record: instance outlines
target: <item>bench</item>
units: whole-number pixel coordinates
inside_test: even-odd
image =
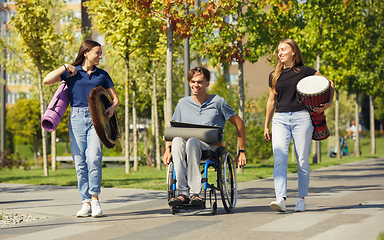
[[[102,161],[106,162],[121,161],[125,161],[125,156],[103,156]],[[72,156],[56,156],[56,160],[57,162],[72,161]],[[134,161],[134,157],[132,156],[130,156],[130,162],[132,162]],[[138,158],[139,162],[141,159],[141,158],[139,155]]]

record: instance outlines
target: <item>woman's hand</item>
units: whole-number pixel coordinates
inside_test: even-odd
[[[265,140],[269,142],[270,142],[271,138],[269,131],[269,128],[267,127],[265,127],[264,134]]]
[[[314,112],[319,113],[323,112],[327,109],[333,104],[331,103],[323,103],[325,104],[320,104],[320,105],[319,107],[315,107],[313,110]]]
[[[106,116],[109,118],[111,118],[112,117],[115,110],[116,110],[117,106],[111,105],[113,106],[108,107],[105,112]]]
[[[77,68],[75,66],[68,64],[64,64],[64,67],[65,65],[67,71],[70,73],[69,77],[74,76],[77,74]]]

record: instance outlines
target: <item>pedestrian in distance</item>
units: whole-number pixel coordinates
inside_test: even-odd
[[[353,121],[352,119],[350,128],[349,128],[347,133],[344,137],[344,139],[346,139],[350,136],[352,135],[352,138],[354,142],[354,149],[353,154],[356,156],[357,149],[359,149],[359,146],[356,146],[357,129],[356,124],[354,119]],[[359,133],[363,132],[362,131],[362,128],[360,123],[359,125]],[[361,150],[360,153],[361,155]]]
[[[102,211],[99,199],[99,195],[101,191],[102,169],[102,143],[97,134],[93,125],[87,98],[93,88],[101,86],[107,91],[112,100],[112,105],[106,109],[105,114],[110,118],[119,105],[119,99],[114,88],[114,83],[107,72],[97,67],[102,56],[102,49],[100,43],[90,40],[86,40],[81,45],[76,58],[72,64],[65,64],[47,74],[43,81],[46,84],[54,84],[63,80],[66,81],[70,95],[70,103],[71,107],[68,130],[69,132],[71,153],[75,165],[78,183],[78,188],[81,198],[83,204],[81,210],[77,212],[76,217],[98,217],[102,216]]]
[[[264,135],[267,142],[272,140],[272,144],[274,159],[274,168],[273,172],[276,200],[270,203],[271,208],[279,212],[286,212],[287,184],[288,148],[292,137],[294,141],[298,172],[298,196],[295,208],[295,211],[300,212],[305,211],[305,204],[304,200],[308,193],[310,177],[309,157],[314,126],[313,127],[310,114],[302,102],[298,102],[296,86],[299,81],[305,77],[315,75],[323,76],[314,69],[304,65],[298,44],[293,39],[285,39],[280,42],[276,51],[276,62],[274,71],[269,76],[269,95],[266,106],[266,115]],[[334,90],[334,83],[330,80],[330,96],[328,102],[314,108],[314,112],[320,113],[324,111],[332,105]],[[269,127],[272,119],[272,136]]]
[[[173,121],[187,123],[216,126],[221,126],[223,130],[227,120],[233,124],[237,130],[239,145],[239,152],[235,159],[238,167],[242,167],[246,165],[245,147],[245,124],[233,109],[228,104],[225,99],[217,95],[207,93],[207,89],[210,83],[210,74],[209,70],[203,67],[198,67],[191,69],[188,73],[188,79],[192,94],[179,100],[172,118]],[[170,206],[180,206],[189,203],[194,206],[202,206],[205,202],[199,195],[201,192],[202,186],[201,181],[200,162],[203,150],[217,150],[218,146],[204,142],[195,138],[190,138],[187,141],[180,137],[175,137],[169,144],[164,154],[163,159],[164,164],[168,167],[172,155],[176,176],[176,184],[180,194],[177,198],[172,198],[168,201]]]

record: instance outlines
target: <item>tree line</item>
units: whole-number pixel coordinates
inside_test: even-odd
[[[259,161],[271,155],[271,147],[263,141],[262,136],[265,113],[265,99],[246,102],[243,75],[243,63],[247,61],[254,63],[266,56],[273,65],[274,51],[279,41],[285,38],[295,39],[299,44],[307,65],[314,66],[315,60],[320,72],[335,82],[336,91],[333,110],[329,110],[326,115],[333,119],[331,132],[339,139],[340,135],[339,125],[345,118],[339,110],[344,103],[338,100],[344,93],[355,96],[355,116],[357,125],[359,120],[359,96],[363,94],[370,96],[372,121],[375,105],[378,120],[382,118],[380,100],[383,96],[383,38],[384,7],[376,0],[339,1],[333,0],[282,1],[278,0],[213,0],[203,1],[199,4],[191,0],[91,0],[84,3],[91,18],[94,28],[103,35],[106,45],[105,66],[115,83],[121,102],[118,113],[120,127],[122,134],[118,148],[126,157],[126,173],[130,172],[129,156],[134,156],[134,171],[139,169],[138,155],[140,131],[137,127],[140,119],[152,119],[151,133],[146,135],[154,145],[145,144],[145,149],[152,149],[154,154],[147,162],[161,168],[161,149],[163,145],[161,138],[164,127],[168,126],[176,101],[183,96],[183,39],[188,38],[191,44],[191,60],[200,63],[202,58],[207,59],[210,66],[226,68],[235,62],[238,67],[238,86],[229,86],[221,73],[211,92],[226,97],[247,124],[247,156],[252,161]],[[10,23],[8,38],[0,41],[12,58],[2,56],[1,61],[6,66],[8,74],[22,76],[27,75],[34,80],[37,87],[32,93],[33,99],[39,99],[40,118],[55,89],[49,86],[41,86],[41,77],[64,62],[71,62],[82,40],[89,37],[89,30],[81,28],[79,20],[65,6],[65,2],[48,0],[21,0],[16,2],[17,10]],[[47,135],[45,130],[34,128],[35,142],[42,146],[44,166],[47,170]],[[237,147],[233,131],[229,126],[225,133],[228,150],[235,152]],[[67,134],[64,121],[56,132],[52,134],[51,139]],[[11,132],[26,136],[14,126]],[[371,134],[371,145],[374,152],[374,134]],[[65,18],[67,24],[56,25]],[[75,33],[81,31],[81,37],[77,37]],[[376,128],[371,124],[371,132]]]

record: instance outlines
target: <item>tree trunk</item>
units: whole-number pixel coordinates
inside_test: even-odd
[[[341,159],[341,153],[340,140],[339,123],[339,93],[337,89],[335,92],[336,93],[335,108],[335,132],[336,144],[337,152],[336,157],[337,159]]]
[[[44,176],[49,176],[48,169],[47,149],[47,136],[46,131],[42,126],[42,138],[43,158],[43,162]],[[40,106],[41,118],[43,117],[44,113],[44,102],[43,98],[42,81],[42,76],[41,63],[39,59],[38,62],[38,84],[40,100]]]
[[[161,171],[161,167],[160,150],[159,130],[158,110],[157,100],[156,81],[156,71],[154,71],[153,74],[153,89],[152,98],[153,112],[154,130],[155,146],[156,162],[157,170]]]
[[[152,134],[151,143],[151,158],[154,159],[154,163],[157,164],[156,161],[156,147],[155,130],[155,125],[154,112],[155,110],[153,102],[153,93],[151,97],[152,97],[151,102],[152,100],[151,109],[151,136]]]
[[[355,156],[359,157],[360,156],[359,137],[360,139],[359,126],[360,126],[359,119],[359,94],[360,93],[356,92],[356,98],[355,111],[355,115],[356,133],[356,138],[354,146],[354,150]]]
[[[146,129],[143,131],[144,145],[144,152],[146,160],[146,164],[149,166],[153,167],[154,165],[153,159],[149,153],[149,149],[148,145],[149,145],[151,141],[149,141],[148,134],[148,129]]]
[[[374,100],[373,96],[369,96],[370,114],[370,136],[371,154],[376,154],[376,150],[375,133],[375,126],[374,109]]]
[[[126,74],[125,93],[125,148],[124,146],[125,152],[125,170],[126,174],[129,174],[130,172],[130,155],[129,136],[129,55],[127,55],[125,59],[126,69]]]
[[[243,63],[242,59],[239,61],[238,62],[238,76],[239,96],[239,116],[244,122],[245,120],[245,111],[244,113],[245,103],[244,84],[244,78]],[[238,45],[239,52],[239,56],[242,58],[243,54],[242,49],[242,45],[240,41]],[[242,168],[238,168],[237,171],[239,173],[243,173],[244,171],[244,169]]]
[[[187,80],[189,69],[190,71],[190,53],[189,38],[184,38],[184,96],[190,96],[191,94],[191,90],[190,88],[188,78]],[[184,3],[185,10],[184,15],[185,16],[187,16],[189,13],[188,9],[188,5],[185,0]]]
[[[56,166],[56,131],[52,131],[51,134],[51,159],[52,171],[56,171],[57,167]]]
[[[165,125],[166,127],[170,127],[170,122],[172,118],[173,112],[173,85],[172,81],[173,81],[172,77],[173,59],[173,32],[170,19],[168,16],[167,21],[167,59],[166,80],[166,102],[165,121]]]
[[[66,137],[68,138],[64,138],[66,139],[66,143],[65,154],[68,154],[69,144],[69,137]]]
[[[132,116],[133,122],[132,120],[133,128],[133,146],[134,164],[134,171],[138,171],[139,170],[138,151],[138,145],[137,126],[137,121],[136,102],[136,83],[134,79],[132,82]]]

